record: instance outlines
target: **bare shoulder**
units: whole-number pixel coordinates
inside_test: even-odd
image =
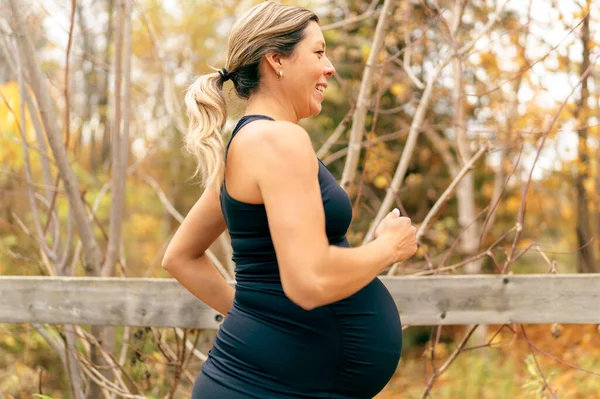
[[[305,129],[294,123],[282,121],[256,121],[244,128],[244,134],[237,138],[239,146],[244,148],[245,158],[252,159],[252,169],[257,172],[274,172],[273,168],[290,168],[304,170],[310,173],[315,172],[318,168],[316,157],[309,135]]]

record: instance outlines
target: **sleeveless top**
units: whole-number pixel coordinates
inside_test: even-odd
[[[263,399],[308,398],[361,399],[372,398],[386,385],[397,367],[401,350],[401,326],[397,308],[387,289],[377,278],[353,295],[335,303],[307,311],[292,302],[283,291],[276,257],[264,204],[250,204],[231,198],[224,180],[220,197],[221,207],[231,238],[236,278],[235,295],[233,307],[220,327],[201,372],[217,382],[250,398]],[[319,162],[318,179],[321,191],[326,223],[325,229],[330,245],[350,247],[345,235],[352,219],[352,206],[348,196],[322,162],[315,157],[315,162]],[[240,119],[233,131],[226,148],[226,155],[232,141],[243,126],[257,119],[274,120],[264,115],[248,115]]]

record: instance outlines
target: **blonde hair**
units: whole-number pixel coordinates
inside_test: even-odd
[[[276,53],[286,57],[292,56],[296,46],[305,36],[305,29],[311,21],[319,22],[318,17],[310,11],[301,7],[279,4],[268,0],[246,12],[233,27],[228,40],[226,63],[225,67],[233,83],[236,94],[243,99],[247,99],[258,90],[260,78],[259,67],[262,58],[268,53]],[[223,79],[218,71],[198,76],[186,91],[185,100],[189,121],[188,131],[184,136],[185,147],[196,159],[197,167],[192,177],[200,173],[203,179],[204,186],[219,190],[224,178],[224,166],[225,146],[222,130],[227,118],[226,102],[223,93]]]

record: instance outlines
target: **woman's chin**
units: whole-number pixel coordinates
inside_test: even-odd
[[[319,103],[315,105],[311,110],[310,116],[314,116],[318,115],[322,111],[322,107],[321,103]]]
[[[305,119],[311,117],[316,116],[320,114],[322,110],[322,106],[321,102],[315,102],[310,105],[308,110],[306,110],[301,116],[300,114],[299,120],[301,119]]]

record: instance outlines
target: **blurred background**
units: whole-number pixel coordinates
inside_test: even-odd
[[[421,230],[418,255],[386,274],[405,275],[592,273],[600,272],[600,133],[598,125],[600,118],[600,3],[587,0],[289,0],[317,13],[327,41],[327,54],[337,70],[328,87],[321,114],[299,122],[309,131],[317,154],[340,181],[354,203],[354,217],[348,237],[354,247],[370,241],[378,220],[393,207],[399,207]],[[196,165],[181,145],[187,121],[183,103],[184,90],[194,77],[224,66],[228,32],[239,16],[258,0],[2,0],[0,12],[0,276],[37,276],[170,277],[160,266],[161,257],[176,227],[203,191],[197,179],[190,179]],[[184,360],[178,350],[183,331],[176,329],[103,328],[0,324],[0,398],[80,397],[72,387],[77,385],[90,397],[187,397],[215,331],[189,331],[199,352]],[[463,351],[436,380],[428,395],[433,398],[600,398],[600,331],[596,325],[556,325],[486,326],[474,350]],[[467,327],[408,327],[404,333],[404,352],[396,374],[378,398],[423,398],[430,375],[448,360]],[[230,244],[226,233],[211,248],[224,273],[233,278]],[[224,84],[229,113],[224,132],[227,136],[245,108],[228,83]],[[70,359],[55,346],[62,339],[78,353],[72,360],[98,373],[82,373],[78,383],[64,365]],[[105,359],[89,341],[106,333],[103,343],[115,359]],[[111,362],[119,365],[119,378],[108,371]],[[348,145],[360,142],[361,152]]]

